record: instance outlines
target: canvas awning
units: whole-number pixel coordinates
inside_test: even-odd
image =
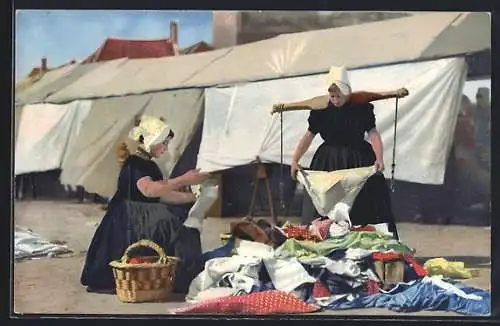
[[[207,87],[218,85],[245,83],[255,81],[322,73],[326,72],[333,65],[343,65],[350,69],[460,55],[466,53],[472,53],[491,48],[491,19],[488,13],[435,12],[415,15],[407,17],[336,28],[298,33],[284,34],[270,39],[225,49],[187,55],[154,59],[141,59],[125,60],[124,64],[114,67],[100,66],[85,75],[48,96],[45,101],[52,103],[64,103],[79,99],[92,99],[155,92],[169,89]]]

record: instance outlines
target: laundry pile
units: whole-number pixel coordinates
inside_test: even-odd
[[[378,308],[384,307],[394,311],[409,312],[428,310],[451,311],[468,315],[490,315],[490,292],[472,288],[456,282],[449,282],[438,276],[433,276],[438,271],[437,267],[447,263],[439,260],[430,263],[430,269],[420,265],[414,258],[414,251],[405,244],[393,238],[384,225],[351,226],[343,221],[337,222],[327,218],[319,218],[310,225],[295,225],[287,222],[279,226],[270,224],[264,220],[245,219],[231,224],[227,242],[220,247],[204,254],[204,270],[191,282],[186,299],[189,305],[171,312],[176,313],[233,313],[244,314],[309,313],[327,309]],[[463,267],[449,264],[448,269]],[[467,276],[462,268],[462,276]]]
[[[24,259],[47,256],[51,257],[57,255],[72,252],[72,250],[66,245],[62,243],[54,241],[48,241],[38,234],[35,233],[28,229],[15,226],[14,253],[15,260]]]

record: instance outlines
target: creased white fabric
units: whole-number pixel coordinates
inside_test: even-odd
[[[440,279],[432,277],[424,277],[423,282],[429,282],[435,285],[444,289],[448,292],[453,293],[457,295],[466,299],[473,300],[482,300],[482,297],[479,296],[474,294],[467,294],[462,290],[449,283],[445,282]]]
[[[215,288],[210,288],[206,290],[200,292],[196,297],[191,300],[190,299],[190,303],[194,303],[203,301],[213,299],[232,296],[236,295],[241,292],[240,290],[230,287],[219,287]]]
[[[345,259],[341,260],[331,260],[326,264],[325,268],[329,271],[334,274],[342,275],[346,275],[350,277],[356,278],[360,275],[361,271],[360,267],[353,261]]]
[[[206,217],[208,212],[218,197],[218,185],[210,182],[205,182],[200,185],[199,190],[199,195],[196,201],[189,211],[188,216],[184,224],[186,226],[198,229],[201,234],[203,227],[203,222]]]
[[[27,229],[16,226],[15,231],[14,247],[14,251],[15,259],[20,259],[24,258],[33,257],[47,256],[53,254],[59,254],[64,253],[71,252],[71,250],[67,245],[63,245],[52,243],[41,236]]]
[[[205,268],[191,283],[186,297],[186,301],[191,302],[196,302],[206,291],[220,287],[220,282],[224,279],[229,282],[234,292],[230,293],[250,293],[253,286],[259,284],[259,271],[263,263],[275,288],[285,292],[291,292],[304,283],[314,283],[316,280],[308,274],[297,258],[289,256],[280,256],[279,252],[274,250],[271,246],[253,241],[241,240],[236,243],[235,248],[236,254],[230,257],[214,258],[206,262]],[[212,290],[218,293],[217,290]]]
[[[64,105],[42,104],[27,105],[23,107],[21,114],[18,133],[15,148],[15,175],[36,172],[42,172],[57,169],[61,167],[67,155],[68,150],[73,144],[76,138],[80,135],[82,123],[86,118],[92,105],[92,101],[77,101]]]
[[[391,232],[389,232],[388,225],[387,223],[381,223],[373,225],[374,226],[376,230],[388,235],[393,236],[393,233]]]
[[[341,221],[337,223],[333,222],[330,226],[329,231],[329,236],[332,237],[341,237],[345,235],[350,232],[350,226],[349,222],[345,221]],[[348,208],[344,210],[348,212]],[[337,205],[342,205],[342,202]]]
[[[360,260],[372,254],[372,251],[359,248],[349,248],[346,250],[345,257],[347,259],[356,260]]]
[[[270,246],[262,243],[252,241],[244,240],[239,240],[235,247],[235,250],[238,255],[246,257],[257,257],[263,259],[270,259],[275,257],[275,253],[274,249]]]
[[[229,277],[234,290],[242,290],[249,293],[253,285],[258,283],[258,275],[262,262],[261,258],[237,256],[232,256],[230,257],[215,258],[206,262],[205,268],[191,283],[186,297],[186,301],[191,302],[197,298],[200,293],[211,288],[216,288],[221,280],[226,277]]]
[[[264,260],[265,266],[275,288],[285,292],[291,292],[299,286],[305,283],[315,283],[316,279],[309,275],[305,269],[295,257],[285,258],[280,259],[272,258]]]
[[[330,172],[320,171],[313,171],[299,170],[296,177],[310,196],[315,207],[319,214],[323,216],[327,216],[337,222],[345,221],[351,225],[349,211],[356,197],[368,178],[376,172],[375,166],[367,167],[349,169],[344,169]]]

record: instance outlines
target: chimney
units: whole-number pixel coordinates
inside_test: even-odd
[[[172,21],[170,23],[170,38],[174,45],[178,46],[178,26],[176,22]]]
[[[47,71],[47,59],[46,57],[42,57],[41,62],[41,71],[43,72]]]

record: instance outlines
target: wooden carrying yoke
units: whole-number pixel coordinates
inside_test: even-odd
[[[318,96],[301,101],[273,105],[272,114],[281,112],[305,110],[320,110],[324,109],[328,106],[329,96],[327,95],[321,95],[323,96]],[[392,92],[373,92],[363,91],[353,92],[350,96],[350,100],[354,103],[361,104],[391,98],[401,98],[407,96],[409,93],[406,88],[401,88]]]

